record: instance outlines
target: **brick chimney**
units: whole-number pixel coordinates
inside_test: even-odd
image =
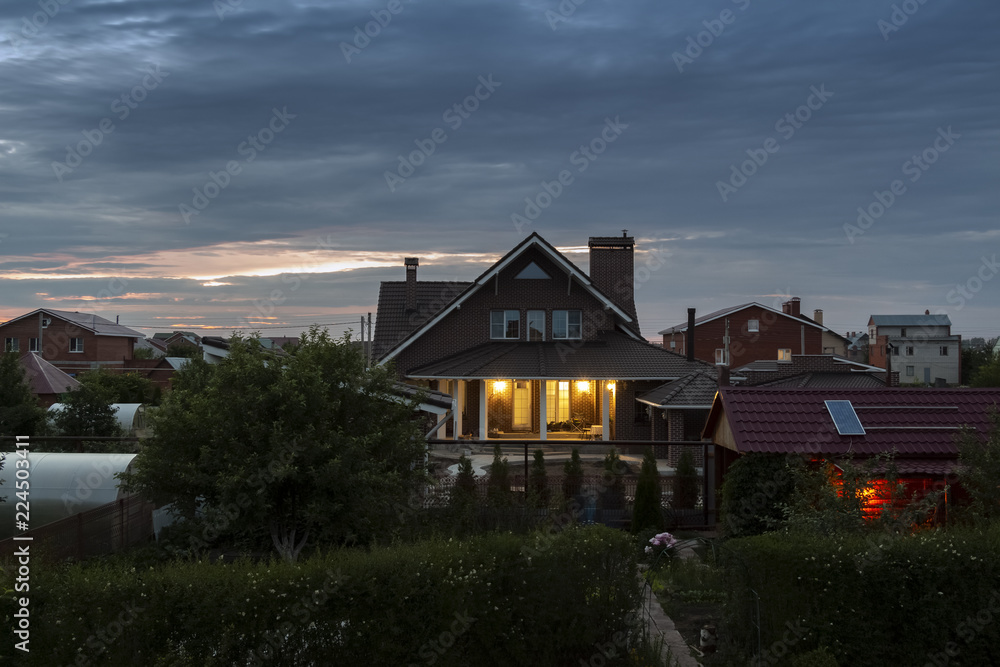
[[[782,309],[783,313],[796,317],[800,316],[800,297],[792,297],[789,301],[782,303]]]
[[[818,325],[823,325],[823,310],[819,309],[815,309],[813,319]]]
[[[627,230],[623,230],[622,237],[589,237],[590,278],[594,285],[637,323],[637,318],[634,300],[634,238],[627,236]]]
[[[415,312],[417,309],[417,268],[419,264],[419,259],[414,257],[409,257],[404,259],[406,275],[405,308],[406,312]]]
[[[687,308],[688,318],[688,325],[686,333],[686,349],[687,361],[692,362],[695,360],[694,340],[695,336],[695,319],[696,308]]]

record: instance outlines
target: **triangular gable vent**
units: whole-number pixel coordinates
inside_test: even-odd
[[[532,262],[515,276],[515,279],[549,279],[552,277],[534,262]]]

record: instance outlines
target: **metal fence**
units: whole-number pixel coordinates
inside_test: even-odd
[[[77,560],[122,551],[137,543],[148,540],[153,536],[152,512],[155,506],[140,496],[133,495],[107,504],[39,527],[20,534],[18,538],[28,536],[34,538],[29,542],[9,538],[0,542],[0,558],[10,557],[18,547],[28,544],[33,557],[59,561],[72,558]]]

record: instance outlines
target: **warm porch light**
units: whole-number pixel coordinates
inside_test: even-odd
[[[506,386],[506,382],[502,380],[498,380],[493,382],[493,389],[494,393],[503,393]]]
[[[613,381],[611,381],[607,383],[607,390],[611,392],[614,392],[616,388],[616,383]]]
[[[582,392],[580,393],[585,393],[590,391],[590,385],[589,381],[578,381],[576,384],[577,391]]]

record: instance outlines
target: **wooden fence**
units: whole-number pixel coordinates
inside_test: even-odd
[[[122,551],[137,543],[148,540],[153,536],[152,512],[155,506],[139,496],[133,495],[104,505],[39,527],[18,535],[18,537],[31,536],[31,541],[15,540],[11,538],[0,541],[0,558],[10,557],[19,546],[30,545],[31,556],[58,561],[72,558],[77,560]]]

